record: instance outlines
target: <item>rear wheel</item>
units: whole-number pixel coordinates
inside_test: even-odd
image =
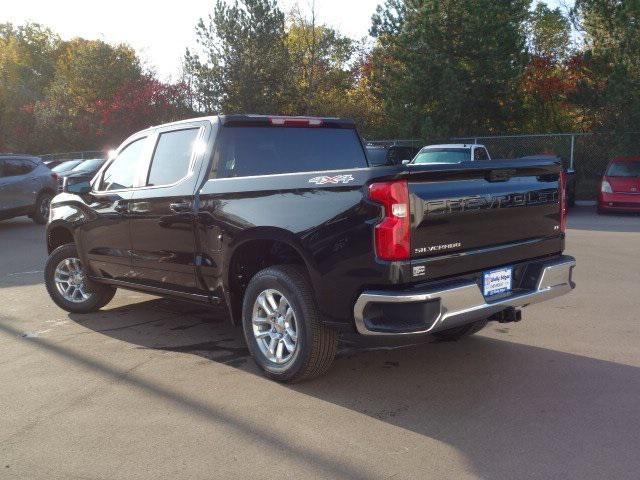
[[[337,348],[337,333],[321,324],[319,311],[308,280],[301,269],[292,265],[284,265],[265,269],[257,273],[250,281],[244,296],[242,318],[245,338],[250,351],[257,364],[269,377],[282,382],[294,382],[309,379],[325,373],[332,364]]]
[[[59,247],[53,251],[46,262],[45,271],[45,284],[48,292],[53,301],[61,308],[71,313],[87,313],[97,311],[108,303],[113,297],[115,293],[115,288],[90,281],[87,277],[74,244],[68,244]]]
[[[487,324],[488,320],[484,319],[470,324],[448,330],[446,330],[432,334],[435,338],[441,341],[456,341],[474,334],[482,330]]]
[[[38,197],[36,201],[34,213],[31,217],[35,223],[42,225],[47,223],[49,216],[50,205],[53,195],[47,192],[42,192]]]

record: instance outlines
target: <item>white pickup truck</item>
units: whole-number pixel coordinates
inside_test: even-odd
[[[406,162],[406,164],[411,164],[415,165],[424,164],[454,164],[471,161],[491,161],[489,153],[484,145],[476,144],[442,144],[440,145],[431,145],[423,147],[417,154],[411,162]]]

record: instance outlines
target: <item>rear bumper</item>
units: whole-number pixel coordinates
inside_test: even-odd
[[[601,192],[599,196],[598,207],[601,211],[622,212],[626,211],[629,212],[640,212],[640,194],[628,194],[614,193],[610,194]]]
[[[443,288],[411,292],[365,291],[359,296],[354,307],[354,318],[357,331],[363,335],[399,335],[432,333],[452,328],[489,317],[511,307],[520,308],[554,298],[570,292],[575,286],[571,276],[576,263],[574,257],[562,256],[550,261],[532,262],[523,275],[521,288],[511,295],[494,300],[486,301],[477,282],[465,281],[450,284]],[[393,321],[387,322],[391,318],[399,319],[417,315],[421,317],[403,325]]]

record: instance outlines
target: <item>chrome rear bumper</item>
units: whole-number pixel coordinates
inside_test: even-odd
[[[574,257],[562,256],[557,260],[540,263],[539,273],[532,288],[489,302],[484,297],[478,284],[470,281],[446,288],[428,291],[410,292],[366,291],[359,296],[354,307],[355,324],[358,332],[363,335],[393,335],[424,334],[445,330],[488,317],[512,307],[519,308],[551,299],[570,292],[576,286],[572,279],[572,271],[576,263]],[[367,320],[367,310],[376,304],[416,304],[419,303],[429,303],[434,313],[421,328],[407,331],[390,331],[372,326]]]

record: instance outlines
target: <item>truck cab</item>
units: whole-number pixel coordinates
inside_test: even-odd
[[[476,161],[480,162],[485,161],[491,161],[491,157],[488,151],[484,145],[476,144],[444,144],[440,145],[431,145],[423,147],[417,154],[409,164],[411,165],[438,164],[455,164]]]

